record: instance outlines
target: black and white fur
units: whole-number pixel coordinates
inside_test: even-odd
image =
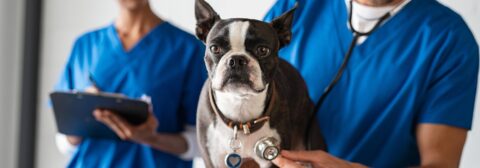
[[[273,137],[280,140],[281,148],[286,149],[305,150],[304,137],[308,121],[313,113],[313,104],[309,98],[305,84],[299,73],[289,64],[277,56],[278,50],[289,42],[291,38],[290,28],[293,20],[293,9],[270,23],[249,19],[238,18],[222,20],[207,2],[203,0],[197,0],[195,5],[197,22],[196,36],[206,44],[205,62],[210,77],[205,84],[200,98],[197,116],[197,130],[199,142],[204,160],[207,167],[225,167],[224,159],[227,154],[232,152],[228,143],[233,135],[233,130],[215,115],[209,101],[208,91],[211,89],[216,101],[215,103],[224,116],[232,120],[244,122],[261,117],[267,105],[267,100],[272,91],[277,93],[274,104],[270,104],[274,109],[270,117],[270,121],[257,131],[247,135],[239,131],[238,138],[242,143],[242,148],[237,152],[244,158],[251,158],[261,167],[272,167],[272,163],[257,157],[254,151],[254,144],[263,137]],[[320,136],[314,136],[312,141],[317,149],[324,145]],[[272,87],[274,82],[276,87]],[[318,129],[313,129],[318,133]]]

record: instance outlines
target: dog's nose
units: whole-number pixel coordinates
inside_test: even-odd
[[[235,56],[231,56],[228,61],[228,64],[230,68],[242,67],[246,65],[247,63],[248,65],[248,60],[244,57],[246,56],[233,55]]]

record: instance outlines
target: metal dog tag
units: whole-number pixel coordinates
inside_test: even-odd
[[[225,163],[226,167],[231,168],[240,168],[240,167],[242,163],[242,157],[236,152],[242,147],[242,143],[237,138],[237,133],[238,129],[235,125],[234,129],[232,139],[230,139],[229,144],[230,149],[234,152],[231,153],[226,155],[225,159]]]
[[[231,153],[227,155],[225,159],[225,165],[229,168],[240,168],[240,167],[242,163],[242,159],[240,155],[236,153]]]
[[[246,124],[244,124],[243,127],[244,133],[245,135],[249,135],[250,133],[250,129],[248,125]]]

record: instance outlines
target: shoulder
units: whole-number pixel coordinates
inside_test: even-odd
[[[79,35],[75,40],[74,45],[77,46],[91,45],[97,43],[102,40],[106,38],[108,36],[108,32],[113,28],[112,25],[107,25],[109,26],[105,26],[93,29],[94,30],[87,31]]]
[[[276,0],[273,5],[269,10],[263,19],[265,21],[272,21],[274,18],[279,16],[290,9],[295,6],[296,0]]]
[[[185,41],[200,42],[195,36],[190,33],[189,33],[182,29],[174,25],[169,22],[164,22],[166,23],[163,23],[166,28],[164,29],[169,33],[168,35],[172,37],[174,37],[179,40]]]
[[[452,67],[456,67],[465,73],[477,71],[479,55],[479,48],[477,43],[473,34],[464,20],[458,13],[438,2],[434,0],[415,0],[418,1],[423,1],[424,5],[422,5],[415,11],[420,18],[417,22],[420,26],[417,30],[421,36],[421,42],[424,49],[432,54],[428,54],[434,57],[433,64],[436,64],[434,71],[438,73],[453,71]]]
[[[448,7],[435,0],[425,0],[423,3],[419,2],[420,5],[418,5],[422,10],[425,17],[427,18],[434,19],[438,19],[437,21],[447,20],[450,21],[461,21],[463,20],[460,15]]]
[[[459,56],[464,54],[460,53],[469,53],[466,55],[475,55],[475,52],[478,52],[478,45],[473,34],[466,23],[460,15],[451,9],[438,2],[435,0],[413,0],[404,8],[409,12],[407,13],[409,20],[404,24],[412,26],[410,30],[412,34],[409,35],[412,37],[416,37],[421,41],[419,41],[425,49],[428,49],[437,56],[442,56],[451,55],[454,53]]]
[[[181,56],[185,58],[184,61],[189,61],[193,58],[204,58],[200,56],[202,56],[205,50],[204,43],[199,40],[193,35],[183,30],[168,22],[164,22],[154,33],[155,42],[158,47],[167,50],[172,51],[177,56]]]
[[[470,41],[471,42],[475,42],[473,34],[464,20],[460,15],[451,9],[440,3],[434,0],[427,0],[425,5],[423,9],[418,10],[422,10],[421,15],[423,18],[422,28],[429,30],[432,33],[439,35],[446,35],[451,36],[460,40]]]
[[[191,34],[174,25],[169,22],[164,22],[155,33],[156,38],[157,42],[162,43],[162,45],[164,45],[168,43],[168,46],[173,49],[180,49],[184,51],[187,51],[191,49],[203,49],[203,43],[194,36]]]
[[[84,63],[85,60],[91,58],[92,56],[92,52],[98,45],[107,38],[108,38],[108,34],[109,28],[114,28],[110,26],[106,26],[104,27],[99,28],[89,31],[85,32],[78,36],[76,38],[73,43],[68,61],[68,64],[73,64]]]
[[[294,7],[296,3],[301,3],[308,2],[305,0],[276,0],[276,1],[273,5],[271,9],[278,10],[285,12],[289,10],[290,8]]]

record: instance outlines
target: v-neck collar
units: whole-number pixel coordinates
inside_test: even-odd
[[[139,52],[143,51],[145,48],[149,46],[149,44],[154,36],[161,30],[168,26],[170,24],[169,23],[165,21],[157,25],[152,29],[143,37],[129,50],[125,50],[121,41],[118,33],[114,24],[113,22],[110,26],[109,25],[108,31],[110,38],[110,42],[111,40],[114,49],[120,56],[122,58],[126,59],[130,57],[135,57],[136,53]]]
[[[419,3],[425,0],[412,0],[407,4],[397,13],[389,19],[379,27],[362,43],[356,46],[353,52],[353,54],[366,49],[370,52],[374,52],[376,45],[368,44],[373,42],[377,42],[381,40],[389,40],[387,39],[381,39],[385,37],[379,35],[390,33],[396,33],[396,29],[402,24],[401,20],[408,20],[409,13],[413,12],[415,6]],[[332,14],[334,16],[338,19],[334,19],[336,28],[338,32],[340,45],[342,48],[342,54],[345,54],[348,48],[348,46],[353,38],[353,34],[349,29],[347,25],[348,17],[347,5],[343,1],[333,0],[335,4],[331,6],[333,7]]]

